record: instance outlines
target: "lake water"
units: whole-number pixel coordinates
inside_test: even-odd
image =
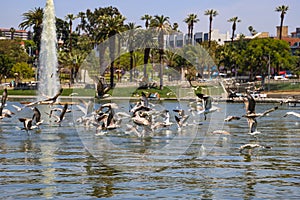
[[[43,124],[39,130],[33,130],[28,133],[19,129],[23,125],[16,119],[21,116],[31,117],[30,110],[23,111],[12,118],[0,121],[0,199],[43,199],[47,198],[58,199],[66,199],[70,198],[83,199],[103,198],[114,199],[157,199],[161,198],[178,199],[300,199],[300,120],[294,116],[282,117],[287,111],[300,112],[300,107],[291,107],[283,106],[269,115],[258,119],[258,129],[261,133],[254,137],[248,134],[248,125],[245,119],[224,123],[223,119],[228,115],[236,115],[241,116],[244,112],[244,104],[233,104],[219,103],[215,106],[222,108],[219,112],[210,113],[207,120],[197,116],[191,117],[189,123],[194,124],[184,127],[179,132],[175,125],[167,129],[162,129],[143,139],[123,133],[129,121],[122,122],[122,130],[110,132],[102,136],[96,135],[96,131],[92,128],[83,127],[75,122],[80,114],[75,106],[72,113],[67,113],[66,118],[59,127],[56,123]],[[248,143],[255,143],[273,147],[269,149],[260,148],[249,152],[240,153],[239,146]],[[187,109],[187,102],[165,102],[156,106],[163,108],[172,109],[178,107]],[[261,112],[274,106],[270,104],[257,104],[256,112]],[[215,135],[209,133],[220,129],[229,131],[231,135]],[[123,111],[128,110],[128,103],[117,102],[123,105]]]

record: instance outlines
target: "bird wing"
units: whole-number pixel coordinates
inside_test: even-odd
[[[267,110],[264,112],[263,112],[261,117],[267,115],[269,113],[274,111],[278,109],[278,106],[272,108],[268,110]]]
[[[13,104],[12,107],[14,107],[18,112],[22,110],[22,108]]]
[[[255,110],[256,102],[252,95],[248,92],[247,93],[247,97],[248,105],[246,109],[246,112],[249,113],[255,113]]]
[[[61,122],[64,118],[64,116],[67,110],[68,106],[68,104],[65,104],[61,113],[59,117],[59,118]]]
[[[35,117],[36,123],[37,123],[41,121],[41,114],[38,108],[36,107],[34,107],[34,113],[32,119],[33,121]]]
[[[7,91],[7,89],[5,88],[2,95],[1,102],[1,106],[4,106],[5,105],[7,100],[7,94],[8,96]]]

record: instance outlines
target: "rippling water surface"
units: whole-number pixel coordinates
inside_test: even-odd
[[[60,125],[44,123],[39,130],[33,130],[28,133],[18,128],[23,125],[16,119],[21,116],[27,116],[30,111],[19,113],[11,119],[0,120],[0,198],[24,198],[28,199],[47,198],[69,198],[86,199],[98,197],[117,199],[147,199],[151,198],[198,199],[300,199],[299,187],[300,183],[300,120],[294,116],[281,117],[288,111],[300,112],[300,107],[289,107],[283,106],[268,116],[258,119],[258,129],[261,133],[254,137],[247,134],[248,127],[246,119],[223,123],[224,116],[231,115],[242,115],[244,111],[244,105],[219,103],[220,111],[210,115],[206,121],[199,117],[191,118],[189,122],[195,124],[183,128],[179,132],[174,126],[167,130],[163,130],[143,139],[130,135],[122,134],[122,131],[109,133],[105,136],[98,136],[93,128],[85,128],[76,124],[76,108],[73,114],[67,114],[64,122]],[[239,147],[247,143],[256,143],[273,147],[269,149],[256,149],[251,152],[239,153]],[[214,135],[209,133],[216,129],[221,129],[229,131],[231,135]],[[275,106],[271,104],[257,104],[257,113]],[[172,102],[166,102],[161,106],[169,109],[179,106]],[[187,103],[183,103],[181,107],[187,108]]]

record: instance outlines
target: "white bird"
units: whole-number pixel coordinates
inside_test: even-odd
[[[60,126],[60,124],[65,117],[64,117],[66,112],[68,108],[68,106],[67,102],[64,106],[62,111],[59,116],[55,115],[52,115],[56,118],[55,122],[59,124]]]
[[[237,116],[229,116],[223,120],[226,122],[228,122],[234,120],[240,120],[241,118]]]
[[[152,125],[152,129],[162,128],[171,126],[171,125],[174,123],[170,122],[170,118],[169,111],[167,110],[162,111],[164,112],[163,115],[164,119],[165,120],[156,122]]]
[[[204,108],[203,110],[198,112],[200,114],[204,113],[204,119],[205,121],[207,117],[205,116],[209,113],[211,113],[219,110],[220,108],[217,107],[212,105],[213,99],[211,96],[204,96],[204,94],[198,93],[195,94],[201,99],[202,99],[203,104],[202,102]]]
[[[13,104],[13,105],[11,106],[15,108],[17,112],[19,112],[24,108],[22,108],[18,106]]]
[[[249,154],[251,154],[252,150],[256,148],[262,148],[271,149],[271,147],[269,146],[265,146],[257,144],[249,144],[251,143],[240,146],[239,150],[241,153],[246,149],[247,149]]]
[[[81,105],[76,105],[84,114],[84,116],[86,116],[90,114],[94,111],[94,104],[91,99],[87,102],[81,99],[78,100],[82,103],[83,103],[84,107],[80,106]]]
[[[58,107],[55,107],[51,109],[49,115],[49,117],[50,119],[54,111],[55,112],[60,112],[60,114],[63,110],[63,106],[62,108]],[[71,110],[69,109],[67,109],[66,112],[67,113],[71,112]]]
[[[21,129],[24,130],[28,131],[31,130],[35,128],[36,128],[38,127],[32,124],[32,119],[28,118],[19,118],[19,121],[22,122],[23,122],[23,126],[25,126]]]
[[[58,93],[54,96],[44,100],[40,101],[40,103],[47,104],[51,104],[51,105],[55,103],[56,102],[58,97],[62,94],[63,90],[63,88],[61,88]]]
[[[241,117],[246,117],[247,119],[248,124],[249,128],[249,134],[254,135],[261,132],[258,132],[257,130],[257,122],[256,118],[265,116],[271,112],[272,112],[278,109],[278,107],[277,106],[265,111],[266,112],[260,113],[256,113],[255,110],[256,103],[255,100],[252,95],[247,92],[247,95],[245,99],[244,97],[244,101],[246,112],[246,114]]]
[[[137,111],[133,117],[132,118],[133,122],[138,125],[147,126],[151,125],[151,121],[150,120],[145,118],[146,117],[141,117],[142,113],[143,115],[142,111]]]
[[[297,112],[289,111],[291,112],[287,112],[283,117],[287,117],[288,115],[292,115],[297,117],[300,118],[300,113],[295,113]]]
[[[216,134],[225,135],[230,135],[230,132],[223,130],[216,130],[212,132],[212,134]]]

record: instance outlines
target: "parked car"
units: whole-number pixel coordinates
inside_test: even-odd
[[[281,76],[274,76],[274,80],[288,80],[288,78]]]

